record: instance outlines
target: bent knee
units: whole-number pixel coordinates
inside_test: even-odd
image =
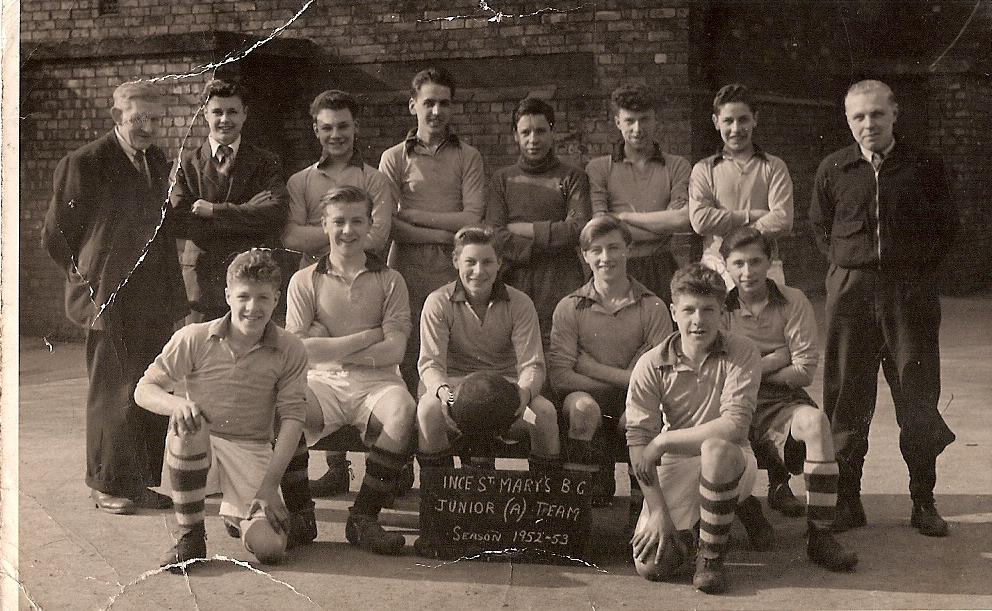
[[[578,428],[592,432],[599,426],[602,418],[600,407],[592,397],[586,393],[575,392],[568,395],[564,401],[564,409],[570,425],[573,428]]]
[[[792,420],[792,431],[797,438],[804,440],[815,437],[821,437],[830,433],[830,424],[825,412],[814,407],[810,406],[803,406],[794,413]]]
[[[743,466],[743,455],[739,446],[725,440],[717,438],[710,438],[703,441],[701,445],[701,461],[705,464],[720,466]]]
[[[417,413],[417,406],[405,388],[394,388],[382,396],[374,408],[374,413],[384,423],[413,424]]]

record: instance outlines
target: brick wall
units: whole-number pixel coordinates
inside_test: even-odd
[[[508,122],[514,105],[528,93],[550,99],[558,112],[557,136],[560,156],[579,164],[608,151],[617,134],[607,113],[608,92],[622,82],[642,82],[656,89],[661,102],[659,139],[669,151],[694,160],[711,152],[718,140],[709,121],[709,104],[716,87],[732,80],[746,81],[761,98],[760,143],[788,162],[796,187],[797,222],[794,238],[786,242],[787,272],[805,291],[821,291],[823,262],[812,247],[805,218],[813,172],[822,156],[848,140],[838,100],[850,77],[870,66],[875,38],[868,34],[850,42],[843,24],[890,32],[910,42],[917,21],[944,33],[961,20],[961,8],[951,3],[920,5],[908,18],[859,0],[811,5],[807,3],[653,0],[641,2],[550,3],[546,0],[499,2],[500,16],[471,0],[436,3],[390,0],[373,4],[341,0],[317,0],[298,16],[306,0],[118,0],[118,14],[99,15],[98,0],[40,0],[21,5],[22,42],[21,227],[22,326],[30,334],[73,334],[61,310],[61,279],[39,246],[38,230],[50,195],[52,170],[60,157],[110,128],[109,101],[114,84],[138,76],[180,75],[236,55],[285,25],[279,37],[239,61],[225,64],[217,73],[239,78],[261,94],[252,105],[245,135],[282,156],[287,175],[314,161],[319,153],[306,112],[313,95],[332,86],[357,93],[365,105],[359,142],[369,163],[376,164],[383,149],[399,141],[414,122],[407,110],[407,81],[416,70],[434,63],[450,68],[459,82],[454,128],[482,151],[487,170],[510,163],[516,156]],[[957,49],[944,60],[949,70],[926,89],[928,116],[950,112],[946,120],[928,122],[929,138],[953,148],[954,191],[973,230],[955,252],[955,287],[989,286],[989,272],[980,269],[976,248],[989,255],[989,213],[981,197],[990,187],[968,167],[977,147],[988,141],[988,84],[962,66]],[[163,147],[174,158],[191,126],[193,147],[206,135],[202,118],[197,118],[197,93],[212,71],[164,81],[171,94]],[[964,53],[975,49],[975,40],[967,35],[959,41]],[[989,11],[983,11],[973,28],[989,25]],[[548,11],[549,5],[562,5],[562,12]],[[926,54],[906,52],[915,60]]]

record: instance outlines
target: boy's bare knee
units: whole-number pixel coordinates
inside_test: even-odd
[[[571,437],[582,438],[591,437],[599,427],[602,417],[600,407],[593,398],[586,393],[575,392],[568,395],[565,399],[563,404],[569,424],[569,433]]]
[[[823,411],[811,406],[803,406],[802,408],[795,411],[793,415],[791,427],[793,436],[798,440],[805,441],[822,437],[830,431],[829,421]]]
[[[701,465],[704,476],[711,479],[715,478],[719,481],[725,481],[731,479],[742,471],[744,467],[744,460],[742,452],[738,446],[722,439],[711,438],[704,441],[701,445]]]

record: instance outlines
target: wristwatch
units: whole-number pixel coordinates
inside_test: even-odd
[[[436,398],[441,400],[439,392],[442,388],[447,389],[448,393],[448,399],[442,402],[447,404],[449,407],[453,405],[455,401],[455,397],[453,392],[448,384],[441,384],[438,388],[435,394]]]

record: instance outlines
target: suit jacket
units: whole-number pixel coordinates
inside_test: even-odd
[[[209,141],[205,141],[201,147],[183,152],[177,173],[176,182],[170,194],[171,205],[181,213],[185,223],[184,237],[189,238],[202,250],[210,253],[227,255],[254,247],[280,247],[280,237],[288,218],[289,202],[279,158],[274,154],[242,140],[225,185],[211,165],[213,161]],[[213,216],[208,218],[195,216],[190,213],[192,205],[197,199],[203,199],[214,203]],[[246,204],[254,195],[265,190],[272,191],[274,201],[262,205]]]
[[[65,307],[68,318],[83,328],[106,329],[119,322],[137,324],[143,319],[172,323],[188,313],[175,245],[176,216],[167,204],[169,165],[162,150],[154,146],[147,148],[146,158],[151,177],[151,186],[131,162],[113,131],[61,158],[55,172],[53,194],[42,230],[42,245],[53,259],[66,273]]]

